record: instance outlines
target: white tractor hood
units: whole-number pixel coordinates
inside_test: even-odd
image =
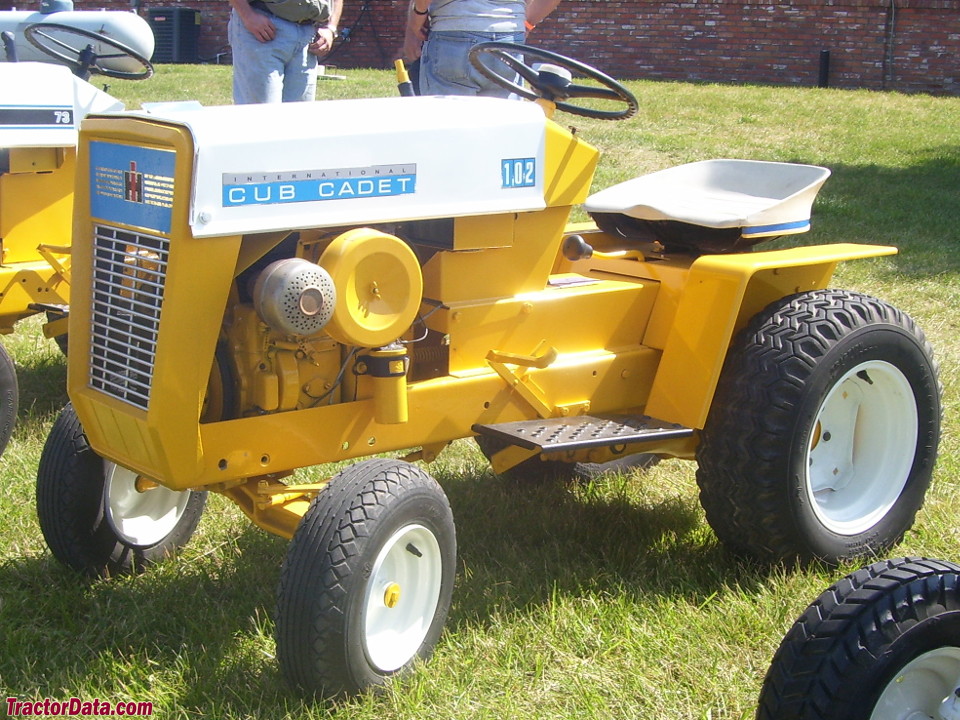
[[[187,128],[193,137],[195,152],[190,220],[194,237],[200,237],[317,227],[538,210],[544,208],[544,150],[547,121],[542,110],[534,103],[488,98],[438,97],[401,97],[262,105],[203,107],[180,104],[157,105],[138,115]]]

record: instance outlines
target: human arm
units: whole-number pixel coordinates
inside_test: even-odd
[[[317,28],[314,40],[308,48],[309,52],[318,56],[323,56],[327,54],[332,50],[334,42],[338,34],[338,30],[343,4],[343,0],[331,0],[330,11],[330,15],[327,24]]]
[[[261,13],[255,11],[251,6],[249,0],[228,0],[230,5],[235,11],[246,29],[260,42],[268,42],[274,39],[276,35],[276,29],[269,17]]]
[[[559,4],[561,0],[527,0],[526,7],[526,20],[528,27],[537,25],[548,16]]]
[[[420,57],[423,43],[426,39],[428,31],[427,23],[430,0],[411,0],[407,15],[407,19],[404,38],[403,59],[410,63]]]

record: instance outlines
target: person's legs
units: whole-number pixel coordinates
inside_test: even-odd
[[[316,80],[316,58],[307,52],[306,48],[313,38],[314,30],[311,24],[299,25],[270,15],[276,30],[274,39],[266,43],[261,43],[247,31],[234,11],[231,15],[228,29],[230,42],[233,50],[233,91],[235,104],[265,103],[314,99]]]
[[[312,42],[315,32],[313,25],[295,25],[297,37],[293,46],[291,46],[289,58],[284,68],[283,88],[282,97],[283,102],[312,101],[316,99],[317,69],[317,57],[307,52],[307,46]]]
[[[452,32],[432,32],[424,43],[420,66],[420,94],[425,95],[476,95],[480,88],[471,80],[473,73],[468,58],[468,52],[475,43],[473,33]]]
[[[471,65],[471,69],[475,74],[479,88],[478,94],[482,96],[517,98],[512,92],[503,88],[484,76]],[[484,57],[481,61],[496,74],[500,75],[517,84],[522,84],[522,78],[501,62]],[[525,43],[525,32],[503,33],[491,34],[490,38],[486,38],[482,41],[492,40],[520,44]],[[518,53],[518,57],[522,58]]]
[[[274,47],[276,40],[266,43],[261,43],[246,29],[236,12],[232,11],[228,27],[228,35],[233,57],[233,99],[236,104],[279,102],[282,96],[282,63],[274,55]]]

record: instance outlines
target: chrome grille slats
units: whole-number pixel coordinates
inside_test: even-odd
[[[97,225],[94,232],[93,281],[91,316],[90,386],[143,410],[149,409],[157,341],[169,250],[169,240],[163,237],[128,231],[105,225]]]

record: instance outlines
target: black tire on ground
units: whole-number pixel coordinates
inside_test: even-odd
[[[817,290],[778,300],[756,316],[736,339],[727,357],[697,453],[700,498],[711,526],[727,547],[765,561],[817,559],[833,564],[884,550],[897,543],[911,526],[928,488],[940,438],[941,389],[929,342],[908,315],[875,298],[839,290]]]
[[[900,541],[924,501],[937,453],[942,412],[938,370],[928,342],[910,317],[880,300],[846,291],[825,290],[802,293],[777,301],[756,316],[734,341],[727,357],[697,453],[700,497],[710,525],[728,549],[765,561],[821,560],[832,564],[883,551]]]
[[[225,343],[219,343],[217,347],[201,410],[200,423],[220,421],[235,418],[237,414],[237,393],[235,379],[236,375],[230,360],[230,352]]]
[[[289,682],[306,693],[328,695],[354,692],[384,683],[388,678],[409,668],[416,660],[428,658],[439,638],[449,609],[456,567],[456,539],[452,513],[444,493],[435,480],[419,468],[399,460],[373,459],[356,464],[338,473],[311,503],[292,540],[283,565],[278,592],[276,639],[279,664]]]
[[[18,383],[14,363],[2,345],[0,345],[0,455],[2,455],[10,438],[16,421],[18,409]]]
[[[68,333],[65,332],[52,337],[64,357],[68,357],[69,344]],[[46,313],[46,320],[48,324],[61,320],[67,317],[69,313],[49,309]]]
[[[502,473],[502,477],[517,483],[583,481],[600,479],[608,473],[650,469],[660,461],[657,455],[646,453],[639,453],[625,456],[605,463],[573,463],[551,460],[543,460],[536,456],[524,461]],[[505,448],[506,444],[498,439],[484,435],[479,435],[474,438],[481,451],[489,461],[496,453]]]
[[[206,492],[189,491],[175,492],[161,486],[150,487],[141,483],[138,491],[136,474],[103,459],[92,450],[72,406],[68,404],[58,417],[45,444],[39,464],[37,482],[37,513],[43,535],[55,558],[64,565],[86,575],[94,577],[138,572],[174,553],[190,539],[200,519],[206,499]]]
[[[767,672],[760,695],[756,720],[879,720],[921,717],[940,718],[939,704],[954,692],[960,679],[960,565],[916,557],[879,562],[850,574],[822,593],[805,611],[785,636]]]

